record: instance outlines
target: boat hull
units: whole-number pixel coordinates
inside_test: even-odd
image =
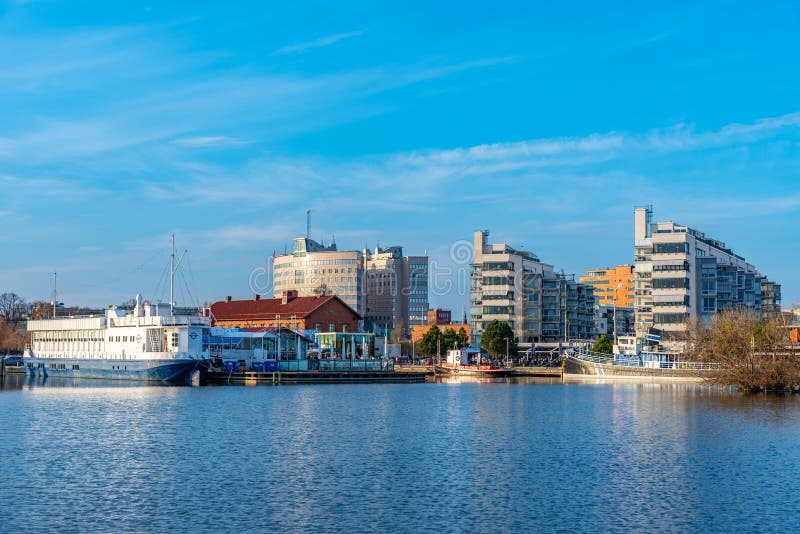
[[[611,378],[616,377],[694,378],[709,376],[710,370],[700,370],[673,368],[659,368],[639,366],[627,366],[590,362],[568,355],[564,359],[565,366],[564,370],[565,374],[607,377]]]
[[[459,365],[440,365],[434,365],[434,372],[438,374],[487,377],[496,376],[509,376],[513,370],[512,368],[502,368],[487,366]]]
[[[90,359],[50,358],[24,358],[25,372],[31,377],[59,377],[154,382],[189,383],[195,371],[206,374],[208,367],[207,362],[200,360],[181,359],[159,360],[112,360]]]

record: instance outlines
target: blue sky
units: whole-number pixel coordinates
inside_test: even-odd
[[[477,229],[489,228],[493,239],[529,249],[568,274],[632,261],[633,206],[653,203],[657,220],[676,220],[722,240],[782,285],[785,305],[800,301],[800,22],[798,3],[655,2],[601,6],[592,2],[361,3],[327,2],[83,2],[13,1],[0,4],[0,291],[15,291],[31,300],[49,297],[53,270],[58,270],[62,299],[71,304],[106,305],[140,293],[157,299],[171,232],[188,252],[185,301],[250,296],[251,272],[305,231],[305,209],[312,208],[312,237],[330,241],[334,235],[340,248],[401,244],[410,254],[426,251],[441,268],[453,267],[450,249]],[[459,311],[467,300],[456,289],[430,301]]]

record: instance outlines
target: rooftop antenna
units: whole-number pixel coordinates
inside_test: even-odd
[[[170,311],[174,313],[174,276],[182,261],[186,253],[185,249],[176,263],[175,261],[175,241],[174,234],[172,234],[171,239],[170,269]]]
[[[310,239],[310,219],[311,209],[307,209],[306,213],[307,219],[307,224],[306,239]]]

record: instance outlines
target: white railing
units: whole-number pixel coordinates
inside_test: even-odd
[[[613,355],[573,349],[566,349],[565,354],[580,360],[592,363],[601,364],[645,368],[672,369],[679,369],[703,371],[718,370],[721,364],[716,363],[689,361],[673,359],[662,360],[667,355],[655,353],[642,353],[638,355]],[[671,354],[669,358],[675,358]]]

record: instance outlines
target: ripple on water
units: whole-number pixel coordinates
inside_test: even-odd
[[[800,401],[794,397],[749,396],[693,385],[591,385],[450,383],[446,384],[179,388],[147,387],[33,387],[0,392],[0,478],[6,505],[0,508],[0,531],[66,530],[215,532],[221,530],[403,531],[644,530],[758,530],[778,524],[781,530],[797,530],[800,500],[791,488],[800,469]]]

